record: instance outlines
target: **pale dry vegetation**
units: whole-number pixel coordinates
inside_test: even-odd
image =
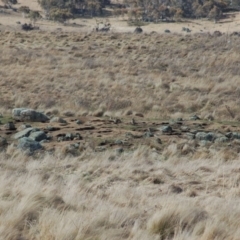
[[[62,111],[70,109],[80,114],[93,112],[100,109],[106,112],[122,114],[129,109],[140,112],[151,118],[167,118],[179,115],[185,116],[196,112],[201,115],[212,114],[218,119],[239,119],[240,115],[237,108],[239,96],[238,82],[239,68],[239,48],[237,36],[230,36],[226,34],[220,37],[215,37],[208,34],[188,35],[190,36],[152,34],[148,35],[118,34],[111,34],[51,33],[40,32],[36,33],[1,32],[0,40],[1,44],[1,103],[4,110],[24,106],[46,110],[53,108]],[[234,116],[230,114],[225,105],[227,105]]]
[[[178,151],[174,151],[174,144],[170,144],[168,152],[164,152],[161,156],[146,148],[141,147],[134,152],[113,157],[115,152],[96,153],[86,152],[77,158],[46,155],[33,158],[28,158],[10,146],[6,154],[2,153],[0,163],[0,179],[1,183],[0,192],[0,233],[1,239],[56,239],[60,240],[77,239],[193,239],[238,239],[240,210],[239,198],[240,194],[239,185],[240,174],[239,167],[239,157],[235,160],[224,161],[216,151],[208,152],[205,158],[199,157],[195,154],[189,159],[179,156]]]
[[[44,153],[33,157],[26,156],[11,145],[0,156],[0,239],[19,240],[37,239],[41,240],[98,239],[200,239],[204,240],[223,239],[239,239],[240,195],[239,141],[235,140],[229,143],[195,147],[196,141],[186,141],[180,144],[175,140],[164,143],[162,154],[143,145],[119,155],[113,149],[102,153],[96,153],[89,148],[77,157],[66,156],[57,151],[53,154]],[[105,114],[123,116],[127,110],[144,113],[145,118],[166,119],[180,117],[186,118],[196,113],[203,117],[211,113],[218,120],[239,120],[240,114],[238,110],[239,98],[239,37],[226,35],[218,37],[207,34],[187,35],[161,35],[154,33],[148,35],[122,34],[118,33],[100,34],[41,32],[30,33],[2,31],[0,35],[0,90],[1,112],[7,115],[13,107],[29,107],[51,112],[55,115],[87,115],[102,110]]]

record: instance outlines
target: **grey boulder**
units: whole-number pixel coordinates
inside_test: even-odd
[[[21,150],[29,152],[27,153],[32,153],[38,150],[41,150],[43,148],[41,144],[38,142],[33,140],[33,139],[26,137],[24,137],[19,140],[17,148],[21,149]]]

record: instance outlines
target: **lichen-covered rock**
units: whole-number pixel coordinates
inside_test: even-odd
[[[35,130],[40,131],[40,129],[36,128],[34,128],[30,127],[32,128],[27,128],[17,133],[12,137],[15,139],[19,139],[24,137],[28,137],[32,131],[37,131]]]
[[[44,114],[40,112],[36,111],[32,109],[20,108],[16,108],[12,110],[12,115],[13,119],[22,121],[39,122],[45,122],[49,120],[49,118]]]

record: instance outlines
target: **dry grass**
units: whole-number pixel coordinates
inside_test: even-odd
[[[1,49],[1,94],[0,98],[3,110],[8,110],[14,107],[24,106],[46,110],[53,108],[61,112],[70,109],[79,114],[83,113],[93,114],[96,110],[121,115],[127,110],[143,113],[150,118],[166,118],[178,116],[187,116],[193,113],[198,113],[203,117],[208,114],[212,114],[217,119],[233,119],[228,109],[233,113],[235,120],[240,118],[237,108],[239,96],[238,81],[239,70],[238,37],[225,35],[218,37],[203,34],[190,36],[154,34],[150,35],[116,34],[48,33],[44,32],[32,33],[10,32],[2,32],[0,37]]]
[[[167,161],[163,160],[166,155],[161,156],[145,148],[140,148],[133,152],[112,158],[114,152],[96,153],[86,152],[78,158],[45,155],[33,159],[27,158],[19,152],[11,150],[11,156],[2,153],[0,163],[0,179],[1,183],[0,192],[0,233],[1,239],[65,239],[205,239],[239,239],[238,221],[240,216],[239,192],[239,185],[240,173],[238,160],[224,161],[220,160],[216,152],[212,152],[209,159],[196,158],[188,159],[173,154]]]

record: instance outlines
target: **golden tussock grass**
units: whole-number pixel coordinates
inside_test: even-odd
[[[27,157],[15,150],[14,158],[1,152],[0,169],[0,233],[1,239],[141,239],[238,239],[239,235],[238,221],[240,216],[239,191],[240,172],[238,163],[239,159],[226,161],[220,160],[214,151],[208,159],[194,158],[188,159],[184,156],[173,155],[166,161],[159,155],[144,147],[140,147],[134,153],[127,153],[111,158],[115,152],[95,153],[89,151],[76,158],[57,155],[46,155],[33,158]]]

